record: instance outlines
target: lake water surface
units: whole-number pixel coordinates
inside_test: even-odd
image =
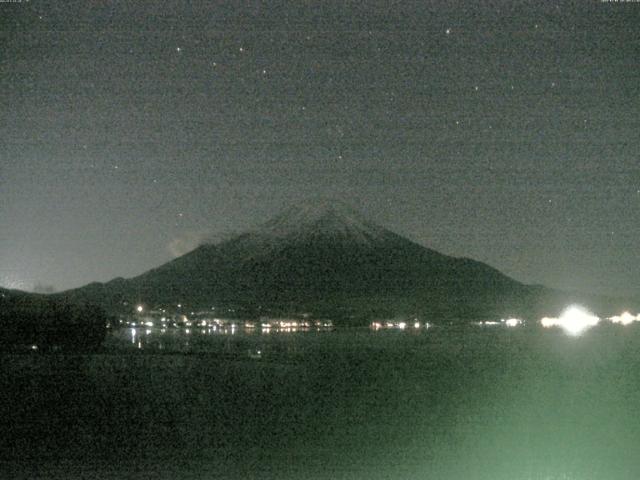
[[[526,328],[438,327],[407,331],[363,329],[268,333],[237,331],[223,334],[198,330],[121,329],[110,333],[101,355],[3,355],[0,373],[0,411],[3,421],[0,442],[0,478],[289,479],[634,479],[640,477],[640,328],[602,325],[573,338],[553,329]]]

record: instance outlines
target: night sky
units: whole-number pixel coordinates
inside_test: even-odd
[[[443,253],[482,260],[521,281],[569,289],[637,296],[640,288],[640,3],[587,0],[574,2],[289,1],[26,1],[0,4],[0,286],[28,290],[61,290],[93,282],[137,275],[195,247],[200,241],[219,238],[265,221],[285,206],[319,195],[347,201],[375,222]]]

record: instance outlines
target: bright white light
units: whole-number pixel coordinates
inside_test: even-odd
[[[550,328],[560,324],[558,322],[559,319],[550,317],[543,317],[540,321],[541,325],[546,328]]]
[[[557,326],[562,327],[569,335],[579,335],[587,329],[597,325],[600,320],[598,317],[578,306],[569,306],[562,314],[559,318],[545,317],[541,319],[542,326],[546,328]]]
[[[618,323],[624,325],[628,325],[634,322],[635,321],[640,321],[640,315],[636,316],[634,316],[628,312],[625,311],[625,312],[620,315],[613,316],[608,319],[613,323]]]
[[[419,329],[420,327],[420,322],[415,322],[414,324],[414,328]]]
[[[401,329],[405,329],[406,327],[406,323],[404,322],[399,322],[398,324],[398,328]]]
[[[138,305],[136,308],[136,309],[138,313],[142,313],[143,311],[143,307],[142,305]]]
[[[505,325],[509,327],[515,327],[520,325],[523,323],[522,320],[515,318],[510,318],[506,320],[504,320]]]

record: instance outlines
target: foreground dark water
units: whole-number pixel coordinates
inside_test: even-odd
[[[518,328],[434,328],[417,332],[360,330],[260,335],[211,335],[136,331],[135,339],[127,329],[111,335],[101,355],[7,355],[0,357],[0,478],[118,479],[123,478],[192,479],[230,478],[269,479],[632,479],[640,477],[640,328],[633,326],[599,326],[574,339],[559,331]]]

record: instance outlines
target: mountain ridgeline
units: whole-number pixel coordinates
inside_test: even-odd
[[[354,323],[387,316],[418,315],[429,322],[497,318],[511,315],[530,316],[548,312],[570,300],[566,295],[538,286],[523,285],[485,264],[470,259],[450,257],[415,243],[367,220],[349,207],[338,203],[315,203],[290,208],[260,227],[216,244],[205,244],[184,255],[134,278],[113,280],[104,284],[96,283],[60,294],[74,302],[97,304],[113,311],[140,302],[151,305],[187,305],[191,308],[208,308],[212,306],[230,306],[249,315],[310,313],[315,316],[330,316],[346,322]]]

